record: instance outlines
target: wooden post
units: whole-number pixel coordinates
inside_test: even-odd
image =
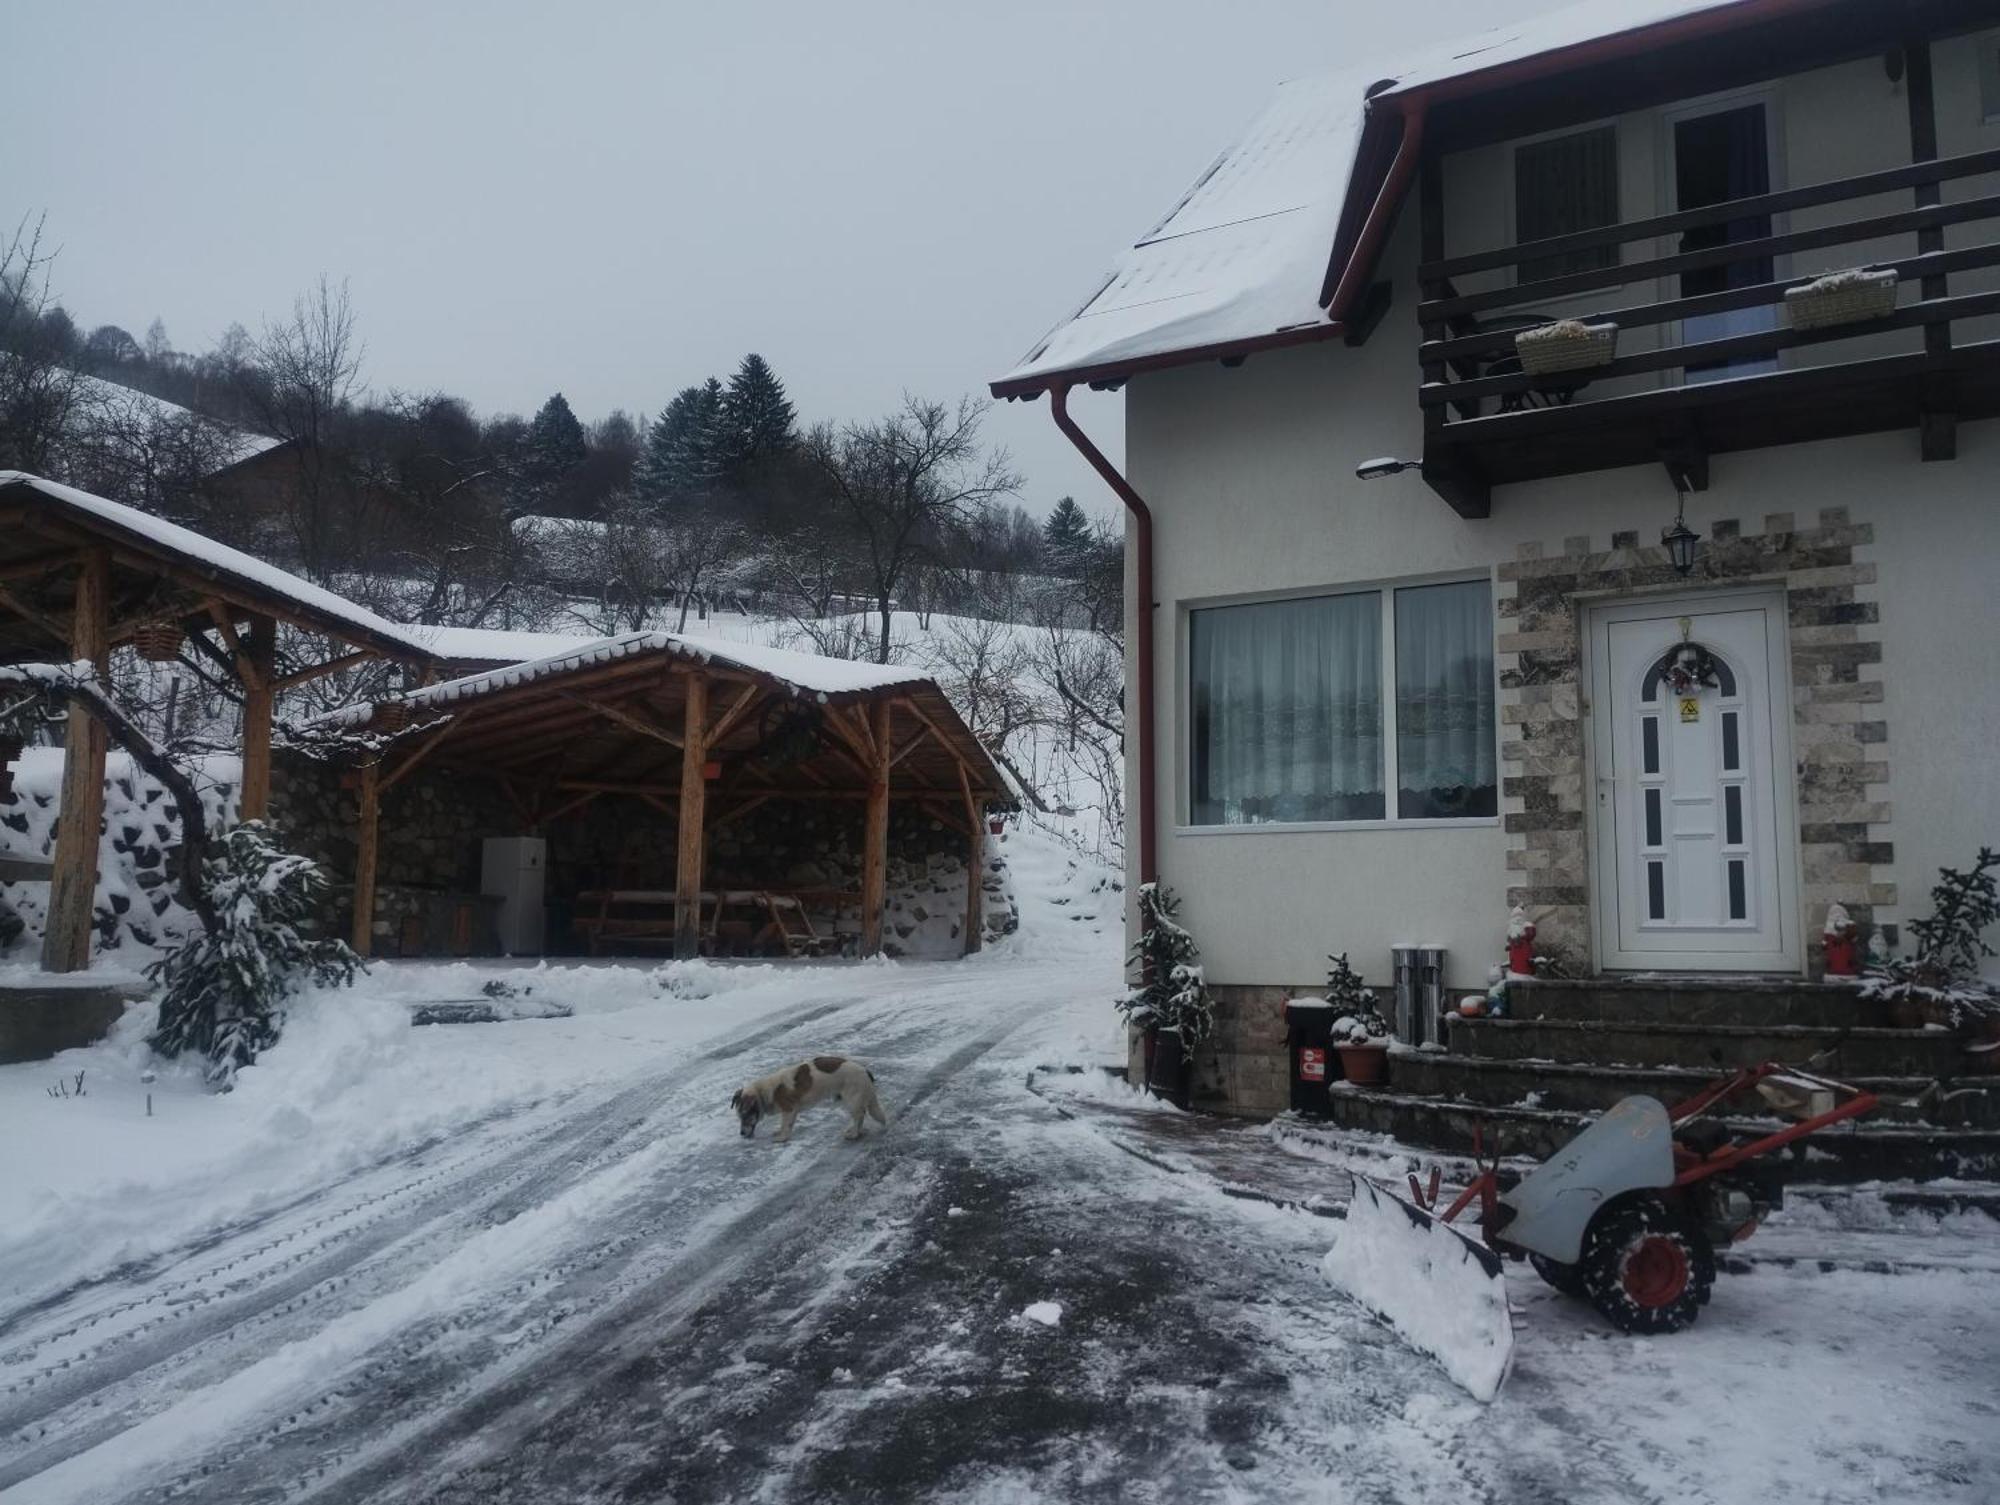
[[[242,746],[242,778],[239,802],[239,819],[246,821],[267,819],[270,787],[272,722],[275,696],[275,621],[267,615],[252,616],[238,663],[238,677],[244,687]]]
[[[708,684],[706,676],[693,671],[687,676],[678,821],[678,842],[675,920],[675,957],[683,959],[696,957],[699,951],[699,906],[703,878],[705,779]]]
[[[864,956],[878,955],[882,948],[883,909],[885,901],[890,762],[892,754],[892,703],[884,699],[870,707],[869,716],[873,743],[864,820],[861,913],[861,951]]]
[[[72,699],[65,728],[65,752],[60,811],[42,953],[42,969],[56,974],[84,970],[89,964],[108,739],[104,725]],[[104,549],[90,549],[83,555],[74,591],[71,636],[71,659],[91,661],[101,676],[108,671],[108,605],[111,557]]]
[[[983,840],[984,834],[980,804],[973,796],[964,764],[960,763],[957,768],[969,830],[969,844],[967,860],[968,886],[964,919],[964,954],[970,955],[980,951],[983,941]]]
[[[378,859],[381,767],[379,760],[372,759],[360,766],[356,860],[353,889],[352,949],[362,957],[371,956]]]

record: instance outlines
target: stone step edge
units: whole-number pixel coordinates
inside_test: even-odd
[[[1545,1109],[1518,1105],[1488,1105],[1462,1099],[1339,1085],[1330,1090],[1329,1096],[1378,1101],[1414,1108],[1474,1114],[1481,1117],[1557,1126],[1585,1126],[1603,1115],[1581,1110]],[[2000,1149],[2000,1128],[1965,1128],[1862,1119],[1845,1121],[1804,1139],[1811,1144],[1835,1137],[1878,1139],[1920,1139],[1947,1142],[1989,1143]],[[1785,1120],[1723,1116],[1714,1119],[1736,1133],[1763,1136],[1785,1125]]]
[[[1451,1029],[1524,1028],[1626,1035],[1708,1038],[1744,1038],[1770,1036],[1807,1042],[1825,1039],[1854,1040],[1871,1043],[1892,1043],[1955,1039],[1950,1030],[1908,1029],[1867,1026],[1827,1026],[1784,1024],[1760,1025],[1709,1025],[1679,1022],[1655,1022],[1530,1018],[1511,1013],[1502,1017],[1461,1017],[1453,1022]]]
[[[1418,1058],[1474,1073],[1518,1071],[1530,1068],[1541,1074],[1581,1079],[1605,1077],[1634,1077],[1699,1086],[1718,1080],[1724,1073],[1705,1067],[1630,1065],[1567,1062],[1536,1058],[1489,1057],[1445,1051],[1423,1051]],[[1936,1078],[1917,1076],[1858,1076],[1840,1079],[1843,1084],[1882,1094],[1915,1096],[1931,1086]],[[1810,1070],[1802,1063],[1785,1063],[1800,1071]],[[1398,1054],[1391,1054],[1391,1077]]]
[[[1675,993],[1680,992],[1730,993],[1785,995],[1795,994],[1815,997],[1862,996],[1862,984],[1797,978],[1736,976],[1726,974],[1658,976],[1648,975],[1615,975],[1593,978],[1528,978],[1515,974],[1509,978],[1509,990],[1519,990],[1524,997],[1542,989],[1552,993],[1582,993],[1604,991]]]

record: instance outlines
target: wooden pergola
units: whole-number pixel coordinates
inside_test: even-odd
[[[1013,800],[999,769],[934,682],[904,670],[651,631],[610,639],[573,653],[407,692],[383,704],[335,713],[317,725],[377,733],[358,760],[359,823],[352,944],[364,956],[371,950],[381,796],[421,766],[495,780],[531,832],[608,796],[632,796],[672,819],[677,827],[672,939],[677,957],[697,955],[706,843],[717,830],[772,801],[862,803],[861,951],[881,951],[890,799],[908,800],[967,838],[966,951],[980,946],[984,806]]]
[[[269,805],[273,706],[279,691],[377,656],[414,664],[430,661],[427,647],[409,632],[334,594],[201,535],[124,505],[19,472],[0,473],[0,662],[88,661],[105,675],[112,650],[167,627],[180,631],[182,648],[211,677],[233,686],[243,706],[241,819],[262,819]],[[66,723],[64,772],[42,964],[51,973],[87,968],[107,749],[106,730],[92,716],[72,714]],[[329,639],[337,650],[324,661],[281,669],[276,651],[280,622]]]

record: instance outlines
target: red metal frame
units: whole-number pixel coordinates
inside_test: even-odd
[[[1677,1174],[1671,1188],[1682,1189],[1785,1146],[1829,1126],[1864,1115],[1879,1106],[1878,1094],[1772,1062],[1765,1062],[1714,1080],[1692,1097],[1667,1109],[1671,1125],[1677,1130],[1723,1102],[1752,1089],[1767,1078],[1780,1075],[1831,1090],[1840,1099],[1832,1109],[1745,1144],[1726,1146],[1702,1157],[1675,1141],[1674,1150]],[[1437,1218],[1450,1224],[1476,1199],[1481,1206],[1481,1235],[1490,1248],[1498,1242],[1494,1214],[1498,1207],[1498,1151],[1489,1162],[1484,1155],[1483,1134],[1474,1128],[1474,1158],[1480,1171]],[[1422,1210],[1435,1211],[1442,1175],[1434,1165],[1426,1189],[1413,1171],[1408,1178],[1413,1203]]]

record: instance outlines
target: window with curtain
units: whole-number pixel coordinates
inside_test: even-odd
[[[1406,819],[1434,819],[1498,814],[1490,588],[1486,581],[1475,581],[1395,590],[1396,732],[1399,816]]]
[[[1195,824],[1222,825],[1381,819],[1386,809],[1383,759],[1381,595],[1371,592],[1199,610],[1190,614],[1193,735],[1192,817]]]
[[[1608,126],[1517,146],[1514,159],[1516,243],[1523,243],[1608,226],[1619,222],[1616,128]],[[1618,265],[1619,247],[1602,246],[1521,262],[1517,280],[1525,283]]]
[[[1494,816],[1497,808],[1491,597],[1487,581],[1477,581],[1199,609],[1189,614],[1191,745],[1190,822],[1214,826]]]

